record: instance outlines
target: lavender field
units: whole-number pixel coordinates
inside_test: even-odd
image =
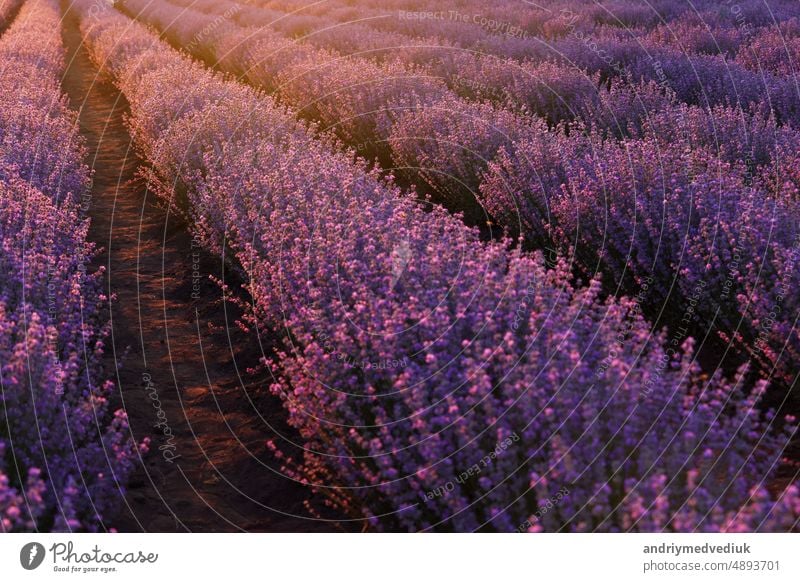
[[[800,529],[800,106],[800,6],[796,0],[495,0],[382,0],[0,0],[0,531],[499,532],[794,532]]]

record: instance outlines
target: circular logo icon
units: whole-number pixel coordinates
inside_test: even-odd
[[[20,562],[23,568],[27,570],[33,570],[41,565],[45,557],[45,549],[43,545],[37,542],[31,542],[24,545],[20,552]]]

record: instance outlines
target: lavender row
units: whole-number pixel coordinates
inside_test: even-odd
[[[599,161],[590,159],[596,185],[591,196],[570,189],[563,168],[573,157],[592,158],[595,138],[552,136],[547,127],[484,104],[465,104],[451,96],[397,115],[388,142],[395,165],[413,169],[413,175],[450,200],[463,200],[464,192],[477,192],[482,168],[504,147],[504,168],[491,177],[479,198],[492,218],[536,244],[555,242],[562,251],[578,244],[578,254],[587,268],[595,268],[600,255],[603,270],[610,274],[611,288],[618,288],[629,274],[634,282],[657,273],[660,289],[650,294],[651,311],[660,310],[680,274],[679,295],[684,300],[693,296],[697,281],[708,275],[716,278],[703,295],[702,314],[707,326],[714,319],[722,298],[723,308],[717,322],[726,336],[749,349],[769,369],[778,365],[777,374],[791,384],[800,349],[793,321],[798,309],[784,291],[795,284],[796,236],[792,221],[798,211],[790,201],[796,197],[797,181],[793,169],[800,138],[796,129],[777,127],[774,118],[733,108],[684,106],[655,82],[632,87],[622,84],[600,94],[597,105],[586,106],[584,119],[590,131],[632,136],[637,159],[632,160],[628,144],[605,146]],[[726,184],[707,187],[690,174],[699,165],[707,175],[727,172],[726,163],[740,170]],[[668,152],[677,144],[694,151],[695,159],[687,164],[684,159],[660,161],[659,152]],[[679,209],[688,209],[690,214],[675,212],[659,201],[665,197],[661,184],[684,188],[673,201]],[[702,235],[690,233],[688,222],[700,216],[713,225],[716,216],[717,226],[705,226]],[[659,166],[649,172],[644,183],[630,169],[642,163]],[[474,75],[493,88],[504,86],[484,70]],[[739,227],[766,237],[745,244]],[[656,145],[637,145],[644,134],[663,137]],[[608,204],[619,215],[610,219],[594,212]],[[737,215],[749,207],[754,209],[745,216],[754,223],[743,226]],[[558,112],[558,105],[539,98],[545,110]],[[587,182],[578,165],[571,182]],[[557,65],[545,65],[556,79],[563,74]],[[635,202],[640,187],[652,203]],[[761,178],[754,189],[747,185],[754,171]],[[580,88],[564,88],[567,94],[581,96]],[[700,195],[699,187],[706,187],[711,203]],[[665,243],[664,232],[678,232]],[[511,185],[505,183],[507,174],[514,176]],[[456,70],[469,69],[466,60]],[[682,134],[673,131],[682,124]],[[732,190],[723,196],[721,188]]]
[[[636,89],[625,86],[630,79],[659,86],[663,103],[672,95],[687,103],[705,106],[724,105],[755,109],[787,121],[796,119],[798,99],[793,77],[800,11],[783,4],[773,6],[772,18],[765,21],[753,5],[737,5],[736,13],[724,18],[725,9],[699,5],[699,14],[678,3],[664,3],[658,10],[674,19],[650,32],[634,28],[619,32],[613,27],[604,26],[595,6],[577,7],[570,3],[549,10],[553,21],[560,22],[570,33],[560,41],[536,43],[535,61],[516,62],[505,54],[489,57],[473,44],[454,45],[435,36],[420,39],[389,33],[383,45],[396,48],[380,51],[381,37],[370,33],[368,24],[383,22],[388,18],[366,18],[362,8],[345,10],[357,23],[311,15],[306,8],[290,14],[231,4],[209,6],[207,1],[190,5],[248,26],[272,27],[322,48],[331,47],[340,52],[366,51],[369,57],[423,66],[434,76],[441,78],[463,97],[492,100],[504,106],[536,113],[552,122],[577,117],[588,123],[604,111],[610,99],[605,91],[598,91],[598,79],[610,81],[618,90],[646,103],[654,97],[652,89],[640,97]],[[639,122],[641,112],[631,119],[617,118],[619,126]],[[586,27],[586,13],[593,13],[594,30]],[[269,7],[290,9],[282,3],[270,2]],[[332,6],[332,2],[314,5],[314,10]],[[719,56],[728,54],[736,62],[729,62]],[[186,7],[189,1],[173,0]]]
[[[105,335],[104,304],[99,276],[87,270],[95,249],[86,240],[88,224],[81,210],[89,188],[89,169],[83,164],[84,150],[78,135],[76,115],[69,110],[59,85],[64,63],[58,4],[50,0],[27,0],[18,17],[0,41],[0,135],[0,269],[4,275],[0,290],[0,350],[3,422],[0,426],[0,530],[5,531],[34,530],[100,530],[118,508],[136,451],[130,440],[125,414],[107,408],[113,385],[105,381],[101,360]]]
[[[360,155],[377,157],[387,167],[395,166],[413,183],[426,186],[452,209],[467,212],[471,222],[484,223],[487,215],[475,200],[481,173],[502,147],[509,147],[514,140],[546,129],[539,118],[480,101],[486,87],[511,84],[506,93],[515,95],[552,124],[580,112],[587,119],[609,119],[609,124],[626,124],[625,115],[630,116],[630,124],[640,123],[648,108],[671,102],[657,87],[617,88],[603,96],[583,74],[565,75],[565,69],[552,64],[504,67],[495,61],[489,71],[454,54],[449,62],[470,78],[485,80],[481,90],[472,83],[467,91],[477,101],[468,103],[448,89],[447,85],[428,69],[404,68],[347,57],[290,40],[267,29],[240,27],[232,21],[239,13],[234,3],[216,3],[217,17],[166,2],[156,4],[145,0],[126,0],[122,5],[137,18],[157,27],[190,53],[210,61],[274,95],[333,132]],[[530,76],[535,68],[537,81],[531,82]],[[503,78],[492,77],[492,71],[498,72]]]
[[[602,271],[612,288],[635,289],[645,280],[654,280],[647,293],[651,312],[669,304],[676,314],[691,309],[690,325],[709,333],[718,333],[760,361],[765,371],[791,386],[800,364],[800,333],[795,324],[800,307],[793,289],[800,283],[800,241],[798,191],[794,169],[798,140],[797,131],[776,126],[773,119],[755,117],[745,124],[740,110],[715,109],[710,115],[686,106],[654,114],[639,136],[619,141],[591,133],[586,135],[544,131],[516,143],[492,162],[480,190],[481,200],[494,219],[525,238],[531,244],[545,244],[573,254],[589,272]]]
[[[393,10],[389,7],[373,8],[365,6],[343,6],[334,2],[326,2],[298,10],[289,3],[260,3],[240,2],[242,9],[239,19],[255,25],[282,27],[285,31],[297,36],[303,36],[319,24],[320,18],[333,19],[340,21],[363,20],[365,32],[371,28],[382,32],[431,41],[431,47],[443,44],[473,49],[495,55],[522,59],[534,53],[535,40],[528,30],[539,27],[525,20],[552,21],[551,13],[534,15],[534,10],[517,11],[513,22],[496,15],[496,6],[489,10],[485,7],[439,6],[435,10],[428,6],[397,8]],[[194,5],[205,12],[221,14],[221,10],[207,0],[201,0]],[[270,14],[292,13],[293,17],[286,22],[276,21]]]
[[[468,50],[459,55],[459,67],[451,67],[446,57],[436,70],[485,90],[487,98],[493,98],[493,91],[506,86],[516,88],[538,81],[547,85],[551,77],[538,77],[535,66],[525,75],[532,62],[550,60],[561,64],[563,77],[600,74],[602,79],[626,78],[667,83],[682,101],[712,106],[719,104],[753,106],[763,93],[770,96],[772,108],[786,120],[796,120],[798,100],[793,80],[789,76],[796,53],[795,31],[800,11],[790,3],[775,3],[770,14],[757,2],[720,7],[712,4],[692,8],[680,2],[666,2],[655,8],[643,4],[633,11],[649,11],[653,21],[669,21],[653,30],[630,22],[630,7],[621,4],[602,7],[580,6],[568,2],[547,9],[548,32],[539,29],[536,37],[526,38],[528,46],[520,64],[513,61],[521,57],[512,49],[490,50],[463,31],[453,46]],[[453,14],[469,14],[468,9],[430,11],[421,6],[417,11],[377,12],[372,19],[361,8],[345,10],[338,17],[340,26],[334,26],[323,32],[322,37],[370,37],[361,27],[385,27],[399,21],[425,27],[430,47],[451,45],[435,33],[455,24]],[[265,25],[276,26],[305,36],[327,21],[303,10],[291,15],[271,15]],[[411,45],[402,58],[425,59],[438,52],[430,49],[419,52]],[[473,74],[476,64],[490,73],[491,82]],[[350,18],[361,21],[351,35],[344,23]],[[492,10],[493,22],[511,23]],[[557,82],[552,89],[566,99],[572,93],[559,91]],[[522,99],[517,91],[508,91],[507,97]],[[514,84],[496,84],[500,79],[515,80]],[[482,53],[487,51],[494,56],[488,59]],[[522,13],[537,12],[533,7]],[[397,33],[391,26],[386,32]],[[253,18],[252,9],[245,14]],[[759,64],[759,58],[770,60]],[[777,61],[780,67],[769,66]]]
[[[166,2],[156,4],[142,0],[126,0],[122,5],[138,19],[156,27],[193,55],[215,62],[217,66],[271,93],[279,100],[299,110],[304,118],[318,122],[320,129],[332,132],[359,155],[379,159],[386,168],[394,164],[405,165],[404,155],[393,146],[402,141],[402,134],[393,140],[395,133],[403,130],[402,121],[410,125],[430,107],[449,108],[454,104],[461,110],[474,111],[473,117],[479,120],[484,108],[482,104],[470,104],[461,100],[449,90],[445,83],[424,71],[411,68],[396,73],[388,65],[348,58],[293,41],[267,29],[243,28],[225,19],[178,7]],[[446,185],[433,188],[455,210],[468,211],[474,221],[486,221],[468,185],[463,188],[446,174],[436,173]],[[421,169],[409,166],[406,172],[412,180],[424,185]],[[477,175],[482,166],[469,167],[473,189],[478,186]],[[494,156],[496,149],[483,156],[484,164]],[[521,118],[518,123],[523,128],[527,120]]]
[[[536,59],[542,56],[540,40],[551,42],[574,37],[597,40],[651,38],[697,53],[725,54],[730,46],[785,22],[800,17],[796,4],[789,1],[768,2],[769,8],[760,0],[721,4],[715,1],[687,3],[673,0],[654,2],[607,1],[603,6],[570,1],[520,5],[516,2],[493,3],[489,10],[483,2],[440,4],[435,9],[423,2],[382,3],[381,8],[358,7],[338,2],[305,3],[289,1],[256,2],[262,9],[293,14],[296,18],[296,32],[304,34],[322,18],[343,23],[358,21],[373,29],[418,39],[426,38],[500,57]],[[258,21],[259,16],[248,1],[242,14]],[[209,2],[200,0],[196,5],[205,11]]]
[[[527,61],[522,62],[506,56],[486,55],[477,50],[469,50],[436,37],[416,38],[401,34],[375,30],[360,22],[342,23],[327,18],[247,8],[236,9],[231,1],[225,13],[242,26],[269,27],[298,40],[321,49],[382,62],[396,74],[406,67],[421,68],[429,75],[443,80],[453,92],[469,100],[490,100],[501,106],[524,114],[532,113],[554,123],[588,114],[598,104],[599,80],[574,67]],[[197,10],[201,9],[192,0],[173,0],[175,4]]]
[[[248,6],[222,13],[244,25],[268,26],[320,47],[388,62],[395,66],[421,65],[432,75],[443,79],[453,91],[468,99],[486,99],[517,111],[534,113],[552,123],[577,118],[589,122],[599,113],[608,98],[601,80],[626,88],[629,79],[660,84],[663,94],[673,94],[684,101],[706,105],[754,105],[764,93],[771,97],[778,112],[791,119],[797,111],[790,78],[792,55],[785,46],[787,39],[792,44],[796,19],[781,23],[781,30],[770,27],[755,29],[741,27],[710,29],[701,17],[684,11],[677,19],[646,34],[633,30],[612,34],[602,27],[592,31],[580,25],[581,9],[566,9],[552,11],[552,19],[570,32],[562,42],[538,43],[534,61],[518,61],[505,55],[485,55],[478,47],[455,45],[435,37],[417,39],[396,33],[383,33],[368,26],[360,9],[355,23],[308,15],[303,11],[289,14],[266,10],[259,13]],[[751,71],[710,56],[723,53],[726,43],[735,58]],[[186,7],[198,8],[195,2],[173,0]],[[767,82],[759,79],[757,74],[778,75]],[[637,119],[617,119],[621,127]],[[723,80],[719,88],[710,84],[713,79]],[[687,50],[705,55],[689,58]],[[614,47],[597,46],[598,39]],[[575,64],[582,61],[588,71]]]
[[[185,32],[178,34],[179,43],[195,48],[209,48],[212,60],[236,61],[234,44],[220,40],[220,36],[228,39],[235,29],[227,25],[236,21],[250,33],[236,35],[242,43],[258,37],[257,30],[274,29],[300,42],[316,46],[320,51],[315,57],[318,62],[344,55],[357,54],[349,59],[361,68],[368,67],[361,58],[377,61],[385,76],[410,76],[417,72],[443,81],[454,94],[470,101],[492,101],[496,108],[508,109],[522,116],[532,114],[545,119],[552,124],[577,118],[587,122],[596,117],[607,101],[606,88],[600,85],[599,75],[592,76],[573,66],[548,62],[517,61],[510,58],[480,54],[435,38],[416,39],[403,35],[372,30],[360,23],[336,26],[333,21],[315,16],[311,24],[308,17],[264,10],[259,11],[233,2],[198,3],[191,0],[171,0],[171,4],[182,6],[184,10],[166,12],[163,5],[159,7],[157,16],[152,20],[162,29],[172,30],[186,26],[185,17],[191,22],[203,19],[205,26],[201,29],[198,21],[193,37]],[[469,114],[480,115],[482,107],[466,103],[457,107]],[[357,80],[341,72],[343,88],[357,85]],[[138,13],[145,3],[126,2]],[[444,107],[451,107],[455,95],[449,94]],[[240,65],[231,69],[240,74],[245,74]],[[295,44],[295,50],[303,50],[302,45]],[[623,126],[629,120],[617,119]],[[319,71],[311,71],[303,74],[309,76]],[[328,67],[343,66],[333,62]],[[213,48],[223,42],[221,50]],[[614,84],[626,86],[622,81]]]
[[[253,325],[282,333],[281,349],[270,362],[278,379],[271,389],[283,399],[291,422],[304,438],[302,454],[285,459],[285,472],[318,490],[339,507],[368,518],[373,527],[385,529],[610,530],[789,530],[800,511],[795,486],[772,500],[764,486],[780,460],[787,433],[772,430],[776,419],[754,408],[764,386],[741,386],[744,377],[704,379],[692,363],[691,344],[673,345],[649,331],[634,300],[599,300],[597,280],[582,289],[570,286],[566,264],[548,270],[541,256],[523,256],[497,244],[481,244],[476,233],[438,208],[422,209],[388,180],[310,136],[287,112],[256,92],[215,75],[167,48],[145,29],[110,11],[83,22],[86,41],[96,63],[102,63],[130,102],[132,135],[171,198],[174,184],[185,193],[198,235],[210,249],[231,248],[249,279],[247,287],[254,300]],[[558,495],[558,508],[545,512],[540,507]]]
[[[502,148],[510,149],[515,140],[547,130],[537,119],[483,103],[466,103],[434,82],[436,75],[420,79],[404,73],[400,84],[393,76],[398,74],[389,64],[371,64],[344,58],[289,41],[267,31],[237,28],[231,21],[241,14],[232,3],[218,5],[224,16],[213,17],[190,10],[129,0],[127,5],[136,13],[162,28],[174,33],[177,42],[196,54],[220,61],[222,67],[274,92],[283,101],[303,107],[304,112],[329,127],[361,154],[378,153],[378,157],[402,170],[414,183],[426,185],[452,208],[468,211],[476,222],[487,219],[475,200],[481,173]],[[650,117],[669,113],[677,118],[684,109],[661,67],[652,66],[656,79],[634,85],[626,81],[612,82],[609,89],[600,89],[582,73],[570,75],[564,66],[548,63],[521,66],[452,52],[450,62],[464,79],[483,79],[482,84],[468,83],[463,88],[476,99],[496,93],[515,95],[550,124],[577,117],[573,131],[598,130],[619,136],[638,135]],[[748,125],[755,125],[769,114],[771,104],[756,91],[760,100],[750,111],[741,111],[741,123],[734,118],[739,107],[708,110],[700,104],[692,107],[689,115],[700,124],[715,127],[714,117],[721,110],[736,123],[732,140],[740,140]],[[718,147],[729,151],[740,149],[746,163],[772,164],[775,156],[759,156],[756,161],[739,143],[727,142],[723,131],[715,128]],[[746,136],[745,144],[760,137]]]
[[[441,173],[456,177],[461,184],[474,185],[463,168],[476,168],[500,144],[508,150],[493,167],[479,200],[492,218],[536,244],[556,244],[561,251],[575,250],[587,269],[596,269],[599,261],[613,289],[624,283],[627,275],[635,283],[654,275],[661,288],[649,295],[653,311],[662,308],[671,292],[679,297],[678,314],[695,295],[699,281],[705,284],[698,310],[707,331],[714,322],[726,339],[735,341],[791,386],[800,360],[800,335],[793,324],[800,308],[789,291],[798,283],[797,191],[796,162],[800,135],[794,128],[777,126],[766,105],[750,113],[731,107],[706,108],[679,104],[655,84],[633,87],[619,86],[600,96],[602,104],[589,112],[590,131],[627,135],[636,141],[597,145],[597,137],[582,137],[583,132],[572,131],[569,138],[542,126],[519,141],[516,120],[485,109],[483,131],[476,131],[476,121],[456,106],[429,109],[407,125],[393,151],[406,153],[397,162],[430,169],[429,183],[441,183]],[[773,60],[753,60],[781,74],[791,71],[791,57],[773,49]],[[792,33],[792,20],[780,31],[767,30],[772,47]],[[757,97],[766,103],[770,96],[766,93]],[[607,209],[610,216],[596,212],[598,208]],[[487,85],[497,86],[488,76]]]
[[[269,29],[242,27],[232,22],[230,17],[222,18],[166,2],[152,3],[139,0],[127,0],[120,4],[137,19],[154,26],[193,56],[210,60],[218,66],[274,94],[279,99],[302,111],[304,115],[321,123],[350,145],[380,147],[392,126],[390,107],[432,102],[450,94],[444,83],[427,75],[423,70],[406,69],[395,75],[388,67],[358,59],[346,59],[332,52],[297,43],[286,37]],[[238,5],[231,2],[223,2],[218,4],[234,14]]]
[[[800,138],[795,130],[776,127],[773,121],[757,113],[749,115],[735,109],[686,107],[665,96],[658,86],[644,85],[637,88],[617,87],[602,97],[601,104],[588,115],[594,130],[610,130],[640,136],[649,125],[651,134],[671,137],[661,142],[661,150],[683,141],[686,149],[699,148],[707,172],[724,172],[723,163],[738,165],[746,175],[756,169],[775,187],[756,190],[751,201],[744,174],[726,185],[736,193],[738,204],[727,194],[724,199],[731,213],[716,227],[729,235],[723,245],[715,228],[705,227],[704,236],[691,242],[690,254],[685,254],[687,219],[696,218],[701,207],[711,222],[722,211],[700,197],[695,189],[686,189],[675,201],[679,208],[693,210],[690,215],[672,214],[673,225],[666,218],[669,209],[660,203],[646,208],[626,204],[638,192],[628,183],[599,182],[595,195],[582,200],[575,192],[559,197],[562,181],[553,182],[546,196],[531,208],[533,179],[542,180],[538,166],[531,169],[523,166],[553,163],[543,153],[554,149],[563,165],[573,155],[591,155],[590,140],[561,138],[564,143],[548,143],[550,133],[544,124],[524,123],[519,117],[483,104],[469,106],[452,97],[398,115],[388,140],[395,164],[414,169],[415,175],[448,199],[459,201],[465,191],[477,192],[481,169],[502,147],[514,152],[506,163],[508,172],[515,173],[514,165],[523,165],[511,187],[494,177],[480,198],[486,211],[503,226],[519,231],[535,243],[550,242],[543,232],[553,226],[551,198],[568,200],[559,210],[564,225],[556,236],[559,248],[565,250],[579,242],[579,255],[590,269],[596,266],[598,254],[603,257],[603,270],[610,274],[611,288],[618,288],[627,273],[633,275],[634,282],[657,273],[660,289],[650,296],[651,312],[662,308],[677,276],[686,270],[694,275],[680,278],[681,298],[692,298],[696,284],[715,262],[716,283],[704,295],[702,315],[706,322],[713,322],[720,298],[725,300],[720,325],[727,336],[753,349],[755,356],[790,383],[799,351],[792,323],[796,308],[783,292],[755,293],[770,287],[791,289],[796,242],[791,220],[797,211],[785,204],[784,183],[771,178],[791,167]],[[756,244],[743,245],[735,225],[745,202],[761,208],[747,215],[761,222],[753,228],[767,237]],[[576,231],[581,215],[573,201],[584,205],[591,218],[599,217],[593,210],[604,205],[607,196],[620,216],[611,224],[583,221],[583,231]],[[653,183],[690,180],[684,164],[675,161],[650,174]],[[626,174],[632,163],[626,163],[624,148],[611,145],[617,165],[604,160],[612,169]],[[774,214],[787,224],[776,231],[762,223]],[[770,271],[761,272],[761,264],[782,264],[772,284]],[[659,150],[651,147],[642,159],[657,165]],[[684,120],[686,135],[671,136],[676,121]],[[679,233],[665,246],[662,233],[674,229]],[[765,245],[778,246],[777,256],[764,255]],[[631,242],[653,247],[648,253]],[[740,249],[744,247],[751,258],[745,262]],[[729,259],[712,258],[715,250]],[[630,264],[630,256],[637,257],[637,268]],[[782,304],[780,313],[774,313],[775,305]],[[758,305],[750,305],[752,297],[758,298]]]

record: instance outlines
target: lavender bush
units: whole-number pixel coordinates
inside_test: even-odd
[[[572,252],[587,271],[603,270],[613,288],[634,289],[645,279],[655,279],[647,296],[652,309],[660,308],[670,297],[677,300],[676,313],[681,313],[692,303],[705,329],[720,328],[726,339],[739,341],[767,364],[767,369],[791,382],[796,371],[798,336],[792,325],[797,310],[785,286],[797,283],[798,232],[795,218],[799,211],[793,185],[762,186],[740,156],[770,166],[768,139],[769,122],[755,123],[752,142],[729,140],[714,152],[714,141],[723,137],[707,125],[708,118],[686,116],[694,129],[686,133],[666,128],[668,116],[653,119],[657,131],[621,142],[590,136],[541,133],[516,145],[496,158],[480,190],[483,201],[490,215],[535,244],[552,243],[567,254]],[[771,312],[778,323],[764,329],[765,315]],[[722,130],[734,134],[734,125],[722,125]],[[724,119],[726,113],[717,109],[715,119]],[[780,136],[794,142],[794,132]],[[779,131],[773,126],[773,140]]]
[[[79,207],[89,185],[89,171],[83,162],[84,149],[78,137],[75,114],[69,110],[59,85],[64,63],[58,4],[51,0],[27,0],[18,18],[0,40],[0,59],[4,64],[0,77],[0,259],[3,281],[0,285],[0,380],[3,421],[0,425],[0,522],[3,531],[42,530],[103,530],[120,505],[127,478],[132,470],[137,448],[130,440],[125,413],[108,409],[112,386],[105,379],[101,361],[105,331],[102,309],[107,300],[102,294],[99,277],[87,268],[95,249],[86,240],[88,224]]]
[[[478,234],[438,207],[423,208],[387,178],[313,134],[268,97],[212,73],[162,44],[146,29],[110,9],[82,23],[92,58],[106,68],[131,104],[130,126],[140,151],[151,163],[162,195],[175,204],[175,190],[182,192],[199,239],[211,250],[231,249],[246,277],[253,305],[248,321],[257,328],[281,333],[279,353],[264,358],[277,377],[270,390],[283,399],[290,421],[304,439],[302,451],[285,459],[285,473],[309,484],[340,508],[365,517],[375,529],[556,530],[786,531],[800,515],[796,486],[771,496],[765,484],[779,464],[795,419],[780,419],[755,407],[766,386],[744,386],[746,369],[731,379],[703,374],[694,361],[692,341],[681,343],[652,331],[642,318],[639,299],[603,299],[598,279],[575,285],[566,261],[545,262],[541,254],[512,251],[505,244],[480,242]],[[556,498],[559,505],[544,515],[541,505]],[[624,222],[628,205],[619,214],[620,231]]]

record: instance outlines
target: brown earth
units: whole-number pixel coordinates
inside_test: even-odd
[[[222,262],[200,251],[194,244],[183,219],[161,206],[137,174],[143,164],[133,151],[123,118],[128,106],[123,96],[99,75],[83,46],[75,15],[65,15],[64,39],[68,52],[68,67],[63,83],[74,109],[79,109],[80,130],[86,140],[94,178],[88,213],[92,221],[90,239],[103,249],[94,262],[106,268],[106,292],[115,299],[109,308],[112,327],[107,346],[109,374],[114,376],[119,404],[127,411],[135,440],[151,439],[150,452],[145,455],[130,484],[121,516],[109,526],[122,531],[335,531],[335,520],[314,518],[303,505],[310,497],[309,490],[284,476],[263,443],[278,433],[291,436],[279,401],[268,394],[267,380],[247,373],[260,354],[258,338],[246,334],[233,323],[240,314],[232,304],[223,302],[221,290],[208,276],[230,281],[233,275]]]

